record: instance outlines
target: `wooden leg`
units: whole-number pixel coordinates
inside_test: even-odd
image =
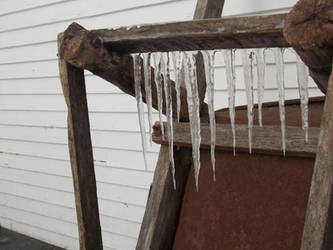
[[[158,162],[155,170],[154,177],[147,203],[144,217],[137,245],[136,250],[164,250],[172,249],[174,238],[178,223],[178,219],[188,175],[191,165],[191,148],[182,148],[179,150],[174,150],[174,154],[176,171],[177,190],[174,190],[172,182],[172,176],[169,158],[169,151],[167,145],[162,145],[160,150]]]
[[[306,217],[303,234],[301,250],[329,250],[333,249],[333,121],[332,117],[333,111],[333,75],[331,74],[329,82],[321,125],[321,129],[319,137],[319,144],[314,169],[308,204]]]
[[[83,70],[73,66],[62,59],[59,59],[59,67],[62,86],[68,109],[68,140],[74,187],[79,236],[80,242],[80,249],[85,250],[98,250],[103,249],[99,215],[97,195],[93,158],[88,111],[85,86],[84,74]],[[62,42],[60,36],[57,43]]]

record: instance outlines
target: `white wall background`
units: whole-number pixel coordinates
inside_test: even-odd
[[[56,41],[57,33],[62,32],[71,22],[76,21],[88,29],[94,29],[146,23],[192,19],[196,0],[125,0],[119,1],[101,0],[97,1],[85,0],[1,0],[0,4],[0,225],[68,249],[78,249],[78,239],[72,181],[67,144],[66,117],[66,107],[62,93],[58,75]],[[103,240],[105,249],[129,250],[135,248],[159,147],[154,145],[148,149],[149,163],[149,170],[145,172],[143,161],[135,101],[108,83],[86,72],[87,88],[98,191]],[[258,14],[288,11],[297,0],[268,1],[264,0],[226,0],[224,16],[233,16],[243,14]],[[286,51],[286,76],[287,98],[298,98],[293,53]],[[226,103],[226,94],[222,59],[218,54],[216,62],[217,107],[223,107]],[[278,98],[274,79],[274,68],[272,62],[268,67],[266,101]],[[245,103],[240,63],[238,61],[237,104]],[[310,91],[312,95],[321,95],[312,83]],[[155,112],[154,120],[158,120]]]

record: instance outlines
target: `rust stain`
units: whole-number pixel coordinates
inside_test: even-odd
[[[321,118],[322,114],[324,101],[324,97],[317,97],[309,99],[309,127],[320,127]],[[299,104],[299,100],[290,100],[286,102],[286,113],[285,111],[286,119],[286,126],[302,126],[301,121],[301,113]],[[264,104],[262,112],[263,125],[280,125],[279,110],[278,103],[274,102],[275,103],[268,103]],[[238,124],[247,124],[247,111],[246,106],[240,106],[236,108],[235,122]],[[227,109],[223,109],[216,112],[216,123],[230,123],[229,113]],[[254,124],[258,126],[258,110],[256,104],[253,111],[254,113]]]
[[[237,153],[235,158],[230,152],[220,151],[216,153],[216,175],[217,181],[213,183],[209,150],[201,150],[201,168],[199,180],[199,192],[195,191],[194,175],[193,170],[189,177],[185,193],[179,222],[173,248],[175,250],[182,250],[186,249],[197,250],[292,250],[300,248],[302,234],[314,162],[311,158],[286,157],[263,155],[250,155],[246,153]],[[298,104],[293,103],[286,106],[286,121],[287,125],[301,126],[300,113]],[[310,104],[310,126],[319,126],[322,112],[323,101],[315,101]],[[263,122],[267,125],[280,125],[277,105],[264,108]],[[237,123],[247,123],[246,110],[241,108],[237,112],[236,117]],[[217,112],[217,120],[223,123],[228,122],[228,111]]]

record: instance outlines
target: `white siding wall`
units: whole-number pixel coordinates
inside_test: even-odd
[[[192,19],[196,1],[192,0],[125,0],[117,1],[103,0],[97,1],[81,0],[1,0],[0,5],[0,225],[68,249],[78,249],[78,239],[72,181],[67,144],[66,119],[66,107],[62,93],[58,75],[56,43],[57,33],[63,31],[71,22],[76,21],[88,29],[103,28],[136,24]],[[156,144],[149,148],[149,170],[145,172],[144,167],[134,98],[127,96],[113,86],[87,72],[86,77],[89,106],[102,229],[105,249],[134,249],[136,243],[159,148]],[[267,12],[286,12],[294,4],[295,0],[272,1],[260,0],[245,1],[241,0],[226,1],[224,16],[233,16],[243,14],[255,14]],[[225,107],[226,93],[222,60],[218,56],[216,77],[217,83],[217,107]],[[293,70],[293,54],[288,51],[287,60],[287,97],[297,98],[296,79]],[[267,73],[269,89],[266,95],[266,100],[276,99],[275,82],[269,80],[275,72]],[[238,67],[238,104],[244,103],[244,97],[241,67]],[[312,86],[311,91],[312,95],[319,95],[319,91]],[[274,70],[271,64],[269,70]]]

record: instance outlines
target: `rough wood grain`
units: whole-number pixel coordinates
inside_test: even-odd
[[[68,137],[70,157],[73,179],[74,189],[78,226],[80,245],[80,250],[98,250],[103,249],[98,206],[96,183],[94,169],[93,158],[88,111],[86,96],[85,83],[83,70],[75,67],[59,57],[59,63],[60,77],[64,95],[68,109]],[[62,39],[60,35],[57,42],[61,45]]]
[[[300,156],[305,157],[315,157],[318,142],[319,128],[309,128],[309,139],[308,143],[305,143],[304,138],[304,132],[301,127],[286,126],[286,155]],[[268,126],[260,127],[256,125],[253,128],[252,152],[256,153],[275,154],[282,155],[281,129],[280,126]],[[216,131],[216,150],[233,150],[233,140],[230,125],[224,124],[217,124]],[[190,127],[188,123],[173,123],[174,133],[174,146],[191,147],[192,145],[190,131]],[[248,152],[248,129],[247,125],[242,125],[238,124],[236,127],[236,152]],[[210,148],[210,129],[209,124],[201,124],[201,148]],[[167,133],[163,139],[161,135],[161,126],[159,122],[154,125],[153,142],[160,144],[168,144],[168,136]],[[163,125],[166,126],[165,122]]]
[[[331,75],[328,86],[321,126],[319,138],[319,145],[316,157],[309,198],[303,234],[301,250],[311,250],[315,249],[322,250],[329,250],[333,249],[333,121],[332,117],[333,111],[333,75]]]
[[[174,237],[178,222],[179,213],[188,175],[191,165],[191,149],[189,148],[174,149],[174,155],[176,171],[176,176],[177,190],[173,189],[171,169],[169,161],[169,153],[168,146],[161,146],[158,162],[155,170],[154,177],[146,207],[144,218],[142,224],[136,250],[168,250],[172,248]]]
[[[325,0],[299,0],[287,16],[284,28],[284,35],[286,39],[297,52],[305,63],[309,66],[312,76],[320,89],[326,94],[328,80],[330,75],[333,51],[333,2]]]
[[[64,41],[61,45],[59,53],[62,58],[77,67],[86,69],[90,71],[94,74],[102,78],[120,88],[123,92],[135,97],[134,81],[133,62],[131,55],[121,55],[115,52],[110,52],[104,47],[100,37],[93,33],[88,31],[81,26],[73,22],[64,33]],[[185,89],[181,89],[182,108],[180,114],[180,120],[184,121],[188,121],[188,115]],[[175,83],[172,80],[171,84],[172,98],[173,116],[176,117],[177,112]],[[156,85],[154,81],[154,77],[152,77],[152,105],[156,110],[158,106]],[[143,101],[146,102],[146,96],[143,70],[142,72],[141,87],[142,91]],[[207,113],[207,105],[202,101],[201,105],[203,113]],[[165,114],[165,102],[163,99],[163,108],[162,112]],[[162,86],[162,98],[165,99],[164,90]],[[154,68],[151,68],[152,76],[154,75]]]
[[[248,48],[271,47],[290,47],[284,38],[282,32],[286,15],[284,14],[276,14],[278,15],[256,16],[229,18],[186,21],[180,22],[127,27],[112,29],[94,30],[90,32],[99,37],[106,48],[110,51],[116,51],[122,53],[151,52],[156,51],[192,50],[211,49]]]
[[[141,228],[136,250],[167,250],[172,249],[178,223],[181,206],[185,188],[192,163],[192,150],[189,148],[178,148],[174,147],[174,155],[176,174],[177,189],[173,190],[171,171],[168,155],[168,146],[161,146],[159,159],[156,170],[155,169],[154,179],[148,199],[145,213]],[[202,18],[216,17],[221,16],[221,13],[217,12],[202,11],[206,13]],[[200,5],[201,2],[206,2],[203,0],[198,0],[198,8],[204,9],[210,7],[207,5]],[[217,1],[220,10],[222,11],[224,1],[209,0],[209,2]],[[182,105],[182,110],[187,109],[187,106]],[[207,114],[207,112],[202,113],[200,115]]]

